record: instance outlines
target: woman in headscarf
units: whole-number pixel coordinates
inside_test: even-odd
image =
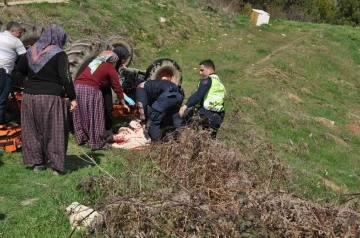
[[[97,56],[84,70],[75,80],[75,89],[79,106],[78,110],[73,113],[73,121],[75,134],[78,144],[81,145],[88,144],[92,150],[102,149],[106,142],[105,134],[104,103],[104,99],[101,90],[111,85],[112,88],[117,95],[122,105],[129,111],[129,107],[125,104],[123,91],[119,81],[117,72],[115,68],[119,56],[112,51],[104,51]]]
[[[117,55],[119,59],[116,64],[115,69],[118,71],[120,67],[124,67],[123,66],[129,58],[131,55],[129,51],[124,47],[120,46],[113,48],[113,52]]]
[[[112,130],[113,114],[113,102],[112,91],[110,85],[109,86],[102,89],[103,99],[104,97],[105,117],[105,131],[106,129],[105,136],[107,137],[111,136],[113,134]],[[126,62],[131,55],[129,51],[124,47],[120,46],[117,47],[113,49],[113,51],[118,57],[119,58],[117,62],[116,63],[115,68],[118,73],[119,80],[120,80],[122,68],[124,63]],[[136,104],[135,103],[131,98],[124,94],[124,98],[127,103],[132,106]]]
[[[46,29],[40,39],[31,47],[27,51],[26,57],[22,57],[18,65],[18,70],[29,77],[24,84],[24,93],[22,99],[21,115],[22,133],[22,148],[24,164],[29,164],[34,165],[34,171],[38,171],[45,170],[48,159],[55,175],[68,173],[70,170],[65,169],[65,161],[68,139],[68,130],[69,126],[68,115],[68,109],[66,95],[70,102],[70,112],[75,111],[77,107],[75,91],[73,83],[69,73],[68,58],[63,49],[67,39],[65,31],[59,25],[53,24]]]

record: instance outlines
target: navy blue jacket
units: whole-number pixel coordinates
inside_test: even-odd
[[[159,80],[161,79],[158,80],[151,80],[145,81],[144,86],[143,88],[137,88],[136,91],[136,98],[143,108],[145,117],[147,120],[147,105],[151,106],[163,92],[179,92],[179,90],[178,86],[174,83],[170,81],[164,80]]]
[[[201,108],[203,105],[203,101],[207,92],[208,92],[211,86],[212,80],[210,77],[205,77],[207,78],[202,79],[196,92],[190,96],[186,103],[185,104],[188,108],[197,105],[200,101]]]

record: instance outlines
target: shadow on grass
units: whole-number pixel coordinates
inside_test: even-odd
[[[95,166],[95,164],[85,155],[67,155],[65,163],[66,163],[66,167],[72,169],[70,170],[74,171],[90,166]],[[89,155],[98,165],[101,163],[101,159],[100,158],[105,155],[104,154],[100,152],[91,152],[91,154]]]
[[[67,155],[66,157],[65,164],[65,168],[68,168],[72,170],[72,171],[76,171],[82,168],[84,168],[90,166],[95,166],[95,165],[90,159],[85,156],[87,155]],[[92,152],[88,155],[98,164],[102,163],[101,162],[100,158],[105,155],[104,154],[100,152]],[[33,170],[35,166],[29,165],[25,165],[25,169],[29,170]],[[49,160],[47,164],[47,169],[49,169],[51,164]],[[4,164],[2,162],[0,159],[0,166]],[[81,158],[78,157],[80,156]]]
[[[0,213],[0,220],[5,220],[6,216],[5,214]]]

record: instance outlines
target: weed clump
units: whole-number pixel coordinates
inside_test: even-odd
[[[268,152],[257,153],[262,155],[258,160],[250,159],[237,149],[230,149],[220,142],[211,138],[210,132],[186,128],[175,138],[170,136],[167,142],[155,145],[140,155],[153,164],[153,171],[151,176],[156,176],[159,183],[159,189],[140,193],[129,196],[114,196],[97,203],[98,210],[102,210],[103,218],[103,223],[98,223],[92,227],[92,234],[113,237],[341,237],[347,234],[353,234],[357,228],[357,222],[358,214],[349,208],[328,204],[320,204],[294,196],[286,191],[285,184],[291,181],[290,170],[281,164],[279,158],[267,143],[263,149],[268,148]],[[256,138],[249,138],[255,143]]]

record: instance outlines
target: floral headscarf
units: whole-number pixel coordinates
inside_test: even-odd
[[[112,63],[117,62],[119,58],[118,57],[113,51],[104,51],[100,53],[89,65],[90,71],[92,75],[99,66],[101,64],[105,62],[109,62]]]

